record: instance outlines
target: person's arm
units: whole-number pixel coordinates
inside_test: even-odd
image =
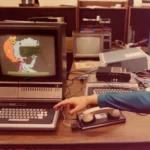
[[[143,113],[150,113],[150,92],[131,92],[129,93],[105,93],[101,95],[98,96],[98,103],[100,107],[110,107],[122,110],[130,111],[134,112]]]
[[[142,113],[150,113],[150,92],[129,92],[125,93],[105,93],[98,96],[97,95],[87,96],[73,97],[62,101],[55,105],[54,108],[56,110],[60,108],[62,106],[67,105],[71,108],[69,113],[72,114],[74,114],[83,110],[90,104],[99,105],[99,107],[109,107],[118,109],[123,110],[135,112]],[[73,108],[71,107],[72,105],[73,107]]]
[[[88,107],[88,105],[92,104],[97,105],[98,105],[98,96],[96,95],[93,95],[89,96],[84,96],[74,97],[67,99],[64,100],[56,104],[53,108],[56,110],[60,108],[62,106],[63,106],[67,105],[70,109],[69,113],[71,114],[71,115],[81,111]]]

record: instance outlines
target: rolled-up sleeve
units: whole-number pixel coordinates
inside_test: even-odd
[[[129,111],[141,113],[150,113],[150,92],[131,92],[127,93],[105,93],[98,96],[98,103],[100,107],[108,107],[117,108],[117,109]]]

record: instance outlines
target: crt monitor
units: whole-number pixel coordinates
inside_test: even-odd
[[[73,48],[74,58],[97,58],[99,57],[99,53],[106,51],[109,51],[111,47],[111,33],[108,31],[103,31],[101,32],[74,32],[73,35]]]
[[[41,22],[43,23],[35,22],[20,22],[14,21],[10,22],[4,21],[6,22],[0,22],[0,82],[4,84],[11,83],[12,87],[18,82],[28,83],[36,84],[40,82],[43,84],[48,86],[47,83],[56,82],[63,82],[66,78],[66,60],[65,45],[64,47],[65,41],[65,29],[66,23],[59,23]]]

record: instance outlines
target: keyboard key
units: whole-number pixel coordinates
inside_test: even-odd
[[[25,122],[26,120],[26,122],[30,120],[28,119],[16,119],[12,118],[14,119],[10,119],[7,121],[20,121],[23,122],[21,121]]]

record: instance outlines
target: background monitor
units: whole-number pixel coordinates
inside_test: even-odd
[[[107,31],[103,32],[77,32],[73,33],[73,48],[74,58],[97,58],[100,56],[98,55],[101,51],[102,52],[110,50],[111,46],[111,33]]]

